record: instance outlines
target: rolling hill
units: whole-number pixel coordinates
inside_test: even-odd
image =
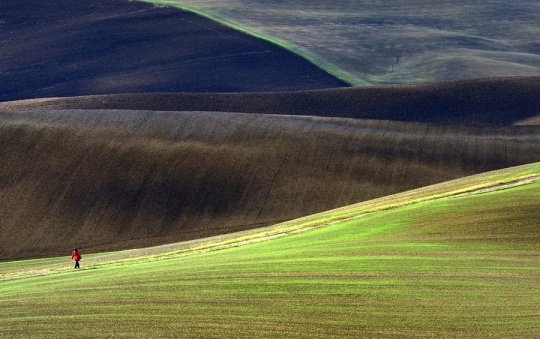
[[[535,31],[540,5],[528,0],[513,4],[495,0],[440,4],[431,0],[397,1],[289,1],[109,0],[67,1],[7,0],[0,5],[0,337],[379,337],[533,337],[540,332],[540,53]],[[83,252],[82,270],[73,271],[66,255],[75,246]],[[470,78],[465,80],[399,85],[380,84]],[[379,84],[361,88],[344,88],[350,85]]]
[[[19,97],[108,93],[101,95],[32,99],[0,103],[0,232],[0,259],[40,257],[59,254],[71,246],[79,246],[88,252],[149,246],[250,229],[467,175],[540,160],[540,127],[535,122],[540,114],[540,77],[493,78],[411,85],[392,85],[290,92],[285,89],[310,88],[317,74],[332,79],[317,68],[280,48],[184,11],[134,2],[49,3],[42,13],[56,13],[52,18],[29,13],[33,1],[3,3],[11,18],[2,22],[9,48],[4,51],[5,100],[14,92]],[[228,76],[241,66],[246,77],[264,86],[259,88],[246,81],[246,90],[270,89],[274,92],[250,93],[109,93],[129,91],[180,90],[243,90],[231,87],[210,87],[189,81],[174,82],[196,87],[169,87],[158,69],[169,74],[176,64],[194,70],[193,77],[218,85],[243,83]],[[184,50],[188,33],[213,44],[195,45],[198,49],[169,60],[165,51],[148,48],[148,43],[170,37],[172,43],[159,46]],[[127,74],[126,82],[117,87],[77,85],[65,79],[84,82],[107,72]],[[65,33],[97,37],[105,27],[112,33],[99,38],[91,51],[79,50],[74,54]],[[49,52],[51,60],[63,60],[64,64],[44,61],[50,69],[20,71],[35,62],[27,58],[30,49],[39,51],[32,59]],[[279,65],[279,73],[270,67],[260,74],[258,67],[245,67],[244,57],[261,54],[271,59],[256,65]],[[205,71],[220,69],[214,62],[223,61],[227,71],[217,72],[219,78],[208,77],[192,66],[195,59]],[[136,60],[124,59],[123,54],[159,65],[141,72]],[[260,80],[263,72],[270,72],[282,85]],[[222,44],[242,53],[222,58]],[[137,25],[124,32],[120,28],[134,20],[156,28]],[[148,87],[149,76],[159,78],[160,87]],[[287,71],[288,63],[278,58],[290,58],[293,69],[309,76]],[[97,55],[109,59],[113,51],[117,62],[105,63]],[[83,20],[71,21],[73,13],[81,13]],[[28,35],[28,39],[12,40],[11,28],[17,37]],[[48,80],[59,85],[41,88]],[[296,86],[287,77],[303,80]],[[45,34],[51,39],[33,39]],[[81,67],[63,67],[81,62]],[[36,46],[21,43],[30,39]],[[141,79],[143,86],[131,87]],[[324,81],[313,87],[330,85]]]
[[[126,251],[83,255],[83,270],[72,272],[65,257],[0,263],[0,326],[6,336],[73,336],[90,333],[95,336],[164,337],[193,336],[250,337],[254,336],[301,337],[393,336],[480,337],[534,337],[539,329],[539,276],[540,165],[536,163],[460,179],[338,209],[265,228],[185,243]]]
[[[523,123],[534,125],[540,114],[540,77],[512,77],[508,78],[494,78],[444,82],[414,85],[387,85],[358,88],[347,88],[297,92],[247,93],[146,93],[54,98],[28,100],[0,103],[0,111],[12,111],[46,109],[107,109],[181,111],[210,111],[342,117],[348,118],[388,120],[443,124],[502,126]]]
[[[224,233],[252,228],[467,175],[540,160],[540,126],[475,127],[438,125],[419,123],[319,117],[211,112],[179,112],[116,110],[36,110],[0,113],[0,228],[0,259],[59,255],[72,246],[82,247],[86,252],[148,246]]]
[[[336,0],[332,1],[312,0],[281,1],[275,0],[253,0],[248,3],[242,0],[145,0],[149,2],[187,9],[281,45],[309,59],[335,75],[355,85],[370,83],[412,83],[467,79],[487,77],[540,75],[540,42],[537,31],[540,6],[536,0],[523,0],[511,2],[500,0],[445,2],[430,0],[387,0],[382,2],[374,0]]]
[[[82,1],[60,0],[51,1],[23,0],[5,0],[0,3],[0,101],[30,98],[135,92],[226,92],[300,90],[348,86],[348,84],[335,78],[304,59],[276,45],[244,34],[197,15],[179,10],[135,1],[119,0],[94,0]]]

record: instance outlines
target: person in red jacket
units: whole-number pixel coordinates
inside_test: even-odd
[[[71,256],[72,258],[75,262],[75,269],[80,269],[79,261],[81,260],[81,256],[77,248],[74,248]]]

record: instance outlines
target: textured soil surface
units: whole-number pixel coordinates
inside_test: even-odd
[[[0,101],[29,98],[134,92],[219,92],[299,90],[348,86],[300,57],[272,44],[246,35],[199,16],[171,8],[157,7],[151,4],[124,0],[98,0],[80,1],[64,0],[48,1],[26,0],[4,0],[0,5]]]
[[[463,176],[540,160],[540,127],[535,122],[540,114],[540,77],[498,78],[426,84],[293,91],[344,85],[302,59],[268,43],[260,41],[188,13],[138,2],[116,1],[70,2],[9,1],[1,3],[0,38],[6,47],[0,51],[0,99],[37,98],[0,103],[0,259],[26,258],[61,254],[74,245],[88,252],[148,246],[245,230]],[[225,91],[229,93],[170,93],[179,91]],[[230,93],[248,90],[262,93]],[[106,95],[68,96],[106,93]]]
[[[73,244],[89,251],[147,246],[252,228],[475,173],[540,160],[540,126],[478,127],[437,126],[427,124],[335,118],[213,112],[176,112],[109,110],[38,110],[18,113],[1,113],[0,118],[0,232],[0,259],[60,254]]]
[[[452,1],[424,0],[331,0],[249,0],[145,0],[149,2],[181,6],[192,6],[210,15],[258,32],[283,40],[320,59],[327,68],[356,82],[381,83],[410,83],[506,76],[540,75],[540,36],[538,32],[538,23],[540,16],[540,2],[533,0],[508,1],[502,0],[470,0]]]
[[[122,94],[116,95],[28,100],[8,103],[0,103],[0,110],[18,111],[25,109],[125,109],[181,111],[211,111],[324,116],[406,121],[446,124],[500,125],[524,124],[537,125],[540,114],[540,77],[511,77],[445,82],[416,85],[391,85],[360,88],[334,89],[299,92],[271,93],[189,94],[184,93],[140,94]]]

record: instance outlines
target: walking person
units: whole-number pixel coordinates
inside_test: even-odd
[[[79,261],[81,260],[81,256],[77,248],[74,248],[71,256],[72,258],[75,262],[75,269],[80,269],[80,266]]]

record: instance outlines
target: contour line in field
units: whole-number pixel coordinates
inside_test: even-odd
[[[500,181],[493,183],[480,184],[472,187],[469,186],[441,194],[422,197],[403,203],[398,202],[372,209],[359,214],[352,212],[335,217],[325,218],[321,221],[317,220],[313,222],[308,221],[295,225],[287,226],[286,224],[291,222],[300,221],[306,217],[267,227],[252,231],[237,232],[229,235],[231,239],[219,240],[224,236],[217,236],[209,238],[139,249],[120,251],[117,256],[109,256],[102,261],[98,258],[90,261],[84,266],[88,269],[96,269],[103,265],[112,266],[124,265],[133,262],[148,262],[168,259],[195,254],[214,251],[256,243],[333,225],[352,220],[358,219],[376,212],[404,207],[423,202],[454,198],[497,191],[525,185],[540,181],[540,174],[530,174],[508,181]],[[0,274],[0,281],[66,272],[71,271],[62,264],[57,264],[47,269]],[[332,211],[326,211],[318,214],[322,216]],[[348,207],[343,207],[335,210],[342,210]],[[217,243],[211,240],[218,240]]]

